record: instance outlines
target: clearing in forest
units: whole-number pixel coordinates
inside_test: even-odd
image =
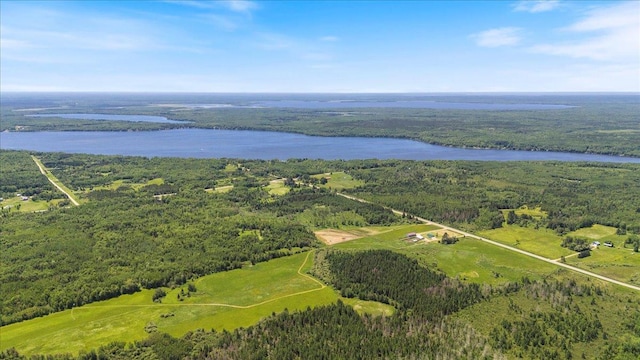
[[[331,229],[327,229],[323,230],[315,231],[315,236],[319,239],[324,243],[328,245],[332,245],[348,241],[357,239],[363,237],[364,235],[351,232],[343,230]]]
[[[204,276],[192,282],[196,291],[190,291],[187,284],[171,289],[165,288],[166,294],[160,303],[151,301],[155,290],[143,290],[137,293],[94,303],[33,319],[0,327],[1,334],[0,351],[14,347],[22,354],[80,353],[116,341],[130,342],[148,337],[148,332],[165,332],[177,337],[183,336],[187,332],[202,328],[206,329],[229,330],[253,325],[263,318],[286,309],[290,311],[334,303],[339,297],[338,292],[305,273],[313,266],[313,251],[284,257],[234,270]],[[389,305],[354,299],[342,300],[357,307],[361,311],[376,315],[393,313],[393,308]]]

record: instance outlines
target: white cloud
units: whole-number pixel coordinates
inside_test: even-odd
[[[522,0],[513,5],[514,11],[536,13],[544,12],[553,10],[559,7],[560,3],[558,0]]]
[[[483,47],[495,47],[516,45],[520,42],[521,38],[519,35],[522,29],[514,27],[502,27],[488,30],[470,35],[475,40],[477,45]]]
[[[586,58],[601,61],[620,61],[624,62],[631,61],[637,63],[640,58],[640,2],[627,2],[613,6],[597,8],[588,11],[583,19],[561,30],[565,33],[581,37],[575,40],[549,44],[539,44],[532,47],[531,52],[578,58]]]

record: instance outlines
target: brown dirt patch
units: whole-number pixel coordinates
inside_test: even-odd
[[[316,237],[317,237],[323,242],[328,245],[331,245],[357,239],[363,237],[362,235],[352,233],[345,231],[333,229],[328,229],[324,230],[320,230],[315,232]]]

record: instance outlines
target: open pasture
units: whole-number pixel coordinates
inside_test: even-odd
[[[47,316],[1,327],[2,339],[0,349],[15,348],[25,354],[43,353],[47,354],[69,352],[76,353],[115,341],[130,341],[142,339],[148,335],[145,329],[154,329],[180,337],[188,331],[200,328],[221,330],[249,326],[274,312],[279,312],[285,309],[298,310],[334,302],[338,299],[337,293],[304,273],[312,266],[313,255],[307,252],[227,272],[213,274],[197,279],[194,283],[197,291],[179,301],[177,295],[187,291],[187,284],[168,291],[161,303],[153,303],[152,298],[153,290],[148,290],[52,314]],[[389,309],[366,302],[358,305],[364,310],[385,314]]]
[[[275,180],[271,180],[266,188],[269,193],[269,194],[276,195],[283,195],[288,193],[290,189],[290,188],[284,185],[284,180],[282,179],[277,179]]]
[[[5,199],[0,202],[0,208],[5,209],[9,209],[10,211],[31,212],[40,211],[44,211],[48,210],[50,206],[57,206],[63,199],[55,199],[50,201],[46,201],[42,200],[35,201],[31,199],[27,200],[23,200],[19,197],[11,197],[13,198]]]
[[[407,234],[412,232],[417,233],[424,233],[432,231],[436,231],[440,229],[438,226],[422,224],[412,225],[392,226],[385,228],[379,227],[374,231],[366,234],[365,228],[360,229],[363,233],[364,237],[334,245],[336,248],[348,250],[357,250],[380,249],[396,250],[405,248],[409,246],[414,246],[424,244],[424,241],[415,243],[407,239]]]
[[[164,178],[156,178],[148,181],[144,183],[135,183],[128,181],[122,179],[114,181],[107,185],[97,186],[87,190],[87,192],[99,190],[116,190],[121,187],[125,186],[130,187],[135,190],[139,190],[143,187],[150,185],[164,185]]]
[[[591,251],[591,256],[583,258],[571,257],[566,259],[566,263],[608,277],[635,285],[640,285],[640,253],[636,253],[630,248],[626,248],[622,247],[622,241],[620,245],[612,248],[601,246]]]
[[[334,173],[329,173],[313,175],[313,177],[318,179],[322,178],[326,178],[328,180],[326,184],[320,185],[321,188],[329,188],[337,191],[341,191],[345,189],[350,189],[355,188],[359,186],[364,185],[364,181],[353,179],[352,176],[343,172],[332,172]]]
[[[558,270],[556,266],[471,238],[462,238],[456,243],[452,245],[443,245],[436,242],[421,241],[414,243],[406,239],[406,234],[410,232],[423,233],[439,233],[444,231],[436,226],[424,225],[408,225],[392,227],[387,231],[369,235],[361,238],[333,245],[336,249],[347,250],[386,249],[400,252],[417,259],[423,264],[430,267],[439,269],[451,277],[456,277],[468,282],[496,284],[508,281],[518,281],[524,276],[535,279],[547,276]]]
[[[563,256],[567,256],[575,253],[574,251],[561,247],[562,238],[553,231],[545,228],[536,229],[527,227],[521,227],[517,225],[505,225],[500,228],[477,232],[480,236],[511,246],[539,255],[552,259],[557,259]]]
[[[616,234],[616,229],[617,228],[598,224],[595,224],[588,228],[582,228],[572,232],[568,234],[569,236],[584,237],[595,240],[599,240]],[[621,239],[627,238],[626,236],[622,236]]]

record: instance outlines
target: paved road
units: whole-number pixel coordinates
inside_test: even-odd
[[[42,174],[47,177],[48,180],[60,191],[67,196],[70,201],[76,206],[79,206],[79,204],[70,194],[57,184],[48,176],[46,171],[44,167],[39,160],[35,156],[31,156]]]
[[[585,270],[538,255],[507,245],[457,229],[441,224],[422,218],[414,216],[414,218],[426,224],[435,225],[447,230],[461,234],[467,237],[473,238],[497,246],[543,261],[589,276],[605,281],[629,288],[640,292],[640,287],[623,282],[607,277]],[[366,203],[370,203],[369,201],[341,193],[336,194],[352,200]],[[396,214],[403,214],[399,210],[388,208]]]

